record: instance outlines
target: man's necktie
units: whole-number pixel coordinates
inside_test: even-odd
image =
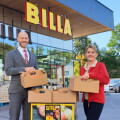
[[[26,64],[28,64],[28,58],[27,51],[25,50],[23,50],[24,52]]]

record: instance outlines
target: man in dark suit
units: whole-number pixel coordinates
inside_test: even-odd
[[[38,65],[37,58],[34,54],[27,49],[27,45],[29,41],[29,40],[28,36],[26,32],[20,32],[18,35],[17,40],[19,43],[19,47],[7,53],[5,64],[5,71],[7,75],[11,76],[11,80],[9,89],[10,103],[9,116],[10,114],[10,120],[19,120],[20,112],[22,106],[23,112],[23,120],[30,120],[30,103],[28,103],[28,89],[23,88],[21,85],[20,77],[20,73],[23,72],[28,71],[30,73],[35,73],[35,70],[38,69]]]

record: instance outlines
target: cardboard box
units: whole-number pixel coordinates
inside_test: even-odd
[[[11,80],[11,76],[4,75],[4,80],[9,81],[7,80]]]
[[[25,88],[37,86],[43,85],[47,84],[47,75],[44,71],[40,70],[36,70],[36,73],[33,75],[32,75],[28,72],[22,72],[21,76],[20,74],[21,81],[21,85]]]
[[[70,91],[69,88],[61,88],[55,91],[53,91],[53,103],[77,103],[75,102],[79,101],[79,93],[78,92]]]
[[[99,93],[99,81],[94,79],[83,80],[82,81],[80,76],[74,77],[76,76],[74,76],[73,75],[69,82],[69,89],[73,91],[87,92],[94,93]]]
[[[36,89],[34,90],[29,90],[28,93],[28,102],[35,103],[52,103],[52,91],[51,91],[47,89]],[[43,93],[42,94],[42,92],[43,92]]]

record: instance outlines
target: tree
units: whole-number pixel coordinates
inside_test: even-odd
[[[119,57],[120,49],[120,24],[119,24],[115,26],[113,32],[112,30],[112,35],[110,40],[108,44],[107,45],[108,49],[109,48],[108,52],[106,52],[106,57],[103,59],[101,60],[104,61],[108,70],[110,78],[116,78],[120,77],[120,55]]]
[[[5,43],[3,47],[3,43],[1,42],[0,42],[0,54],[3,54],[3,49],[5,54],[10,51],[14,49],[16,48],[6,43]]]
[[[81,54],[81,56],[85,54],[85,50],[88,44],[91,44],[91,42],[90,38],[89,38],[86,36],[82,37],[80,37],[73,40],[73,51],[75,55],[75,56],[79,54],[80,56]]]
[[[100,49],[99,52],[100,54],[98,58],[100,58],[99,61],[104,63],[106,67],[109,74],[109,77],[112,78],[119,78],[120,76],[120,57],[118,56],[116,56],[118,55],[114,53],[116,52],[113,52],[108,50],[108,52],[104,47],[101,51]]]
[[[119,54],[120,50],[120,24],[119,24],[115,26],[113,31],[112,32],[112,36],[108,44],[107,43],[107,47],[109,47],[109,51],[116,52],[114,53]]]
[[[86,46],[87,48],[88,44],[91,44],[91,40],[86,36],[82,37],[80,37],[73,40],[73,47],[74,59],[79,59],[81,62],[82,64],[83,62],[82,66],[84,64],[86,60],[85,59],[85,55],[84,57],[86,49]],[[78,61],[74,61],[74,73],[77,77],[79,74],[80,68],[80,64]]]
[[[1,41],[0,43],[0,59],[3,59],[3,51],[4,53],[4,57],[7,57],[6,56],[7,52],[11,51],[12,50],[16,48],[6,43],[5,43],[3,47],[3,43]],[[5,59],[5,58],[4,58],[4,59]]]

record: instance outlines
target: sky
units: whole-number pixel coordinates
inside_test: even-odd
[[[120,23],[120,0],[97,0],[107,7],[113,11],[114,22],[114,26],[115,26]],[[100,49],[105,48],[106,48],[107,44],[109,41],[111,37],[111,31],[106,32],[96,34],[87,36],[91,39],[92,42],[96,42]]]

